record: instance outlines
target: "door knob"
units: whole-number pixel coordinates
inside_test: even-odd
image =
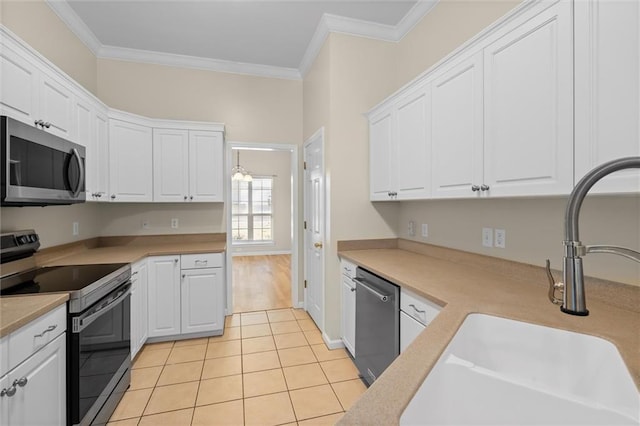
[[[323,244],[320,242],[316,242],[315,244],[314,242],[314,247],[319,249],[323,247]]]

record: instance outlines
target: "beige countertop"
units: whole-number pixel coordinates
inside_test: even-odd
[[[491,268],[472,262],[473,266],[458,259],[448,260],[411,251],[392,249],[341,250],[338,255],[348,260],[421,295],[445,307],[438,316],[388,368],[347,412],[339,424],[387,425],[398,424],[401,414],[467,315],[471,313],[483,313],[598,336],[610,341],[618,348],[636,384],[640,389],[640,312],[615,306],[593,298],[588,299],[589,317],[578,317],[561,313],[559,307],[548,302],[546,284],[535,271],[522,277],[517,270],[510,271],[512,275],[494,272],[505,268]],[[640,289],[626,287],[624,297],[631,298],[631,305],[640,306]]]
[[[226,242],[222,234],[206,234],[208,235],[121,237],[105,237],[43,250],[33,258],[3,264],[5,271],[22,270],[36,266],[54,266],[115,263],[133,263],[148,256],[206,253],[217,253],[226,251]],[[51,293],[53,294],[9,296],[0,297],[0,337],[4,336],[53,309],[68,300],[68,293]]]
[[[66,303],[69,297],[67,293],[50,293],[52,294],[12,296],[0,298],[0,337],[7,335],[48,312],[60,305]]]

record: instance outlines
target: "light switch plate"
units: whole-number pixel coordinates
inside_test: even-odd
[[[482,228],[482,245],[485,247],[493,247],[493,228]]]
[[[506,246],[506,231],[503,229],[495,229],[494,239],[495,247],[500,248],[505,248]]]

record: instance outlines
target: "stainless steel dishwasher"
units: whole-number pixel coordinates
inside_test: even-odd
[[[364,269],[358,267],[356,271],[356,348],[355,363],[364,381],[369,385],[388,367],[399,354],[399,300],[400,288]]]

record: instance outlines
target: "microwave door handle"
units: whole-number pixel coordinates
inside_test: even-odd
[[[85,174],[84,166],[81,158],[77,150],[74,147],[72,150],[72,156],[75,157],[78,165],[79,173],[78,182],[74,191],[73,192],[73,196],[76,197],[78,196],[81,190],[82,186],[82,182],[84,182]],[[68,170],[70,172],[70,165]]]
[[[98,317],[111,310],[121,303],[131,292],[131,285],[128,285],[125,290],[120,291],[120,292],[110,303],[96,311],[90,312],[78,317],[73,318],[72,331],[74,333],[79,333],[87,327],[98,318]]]

